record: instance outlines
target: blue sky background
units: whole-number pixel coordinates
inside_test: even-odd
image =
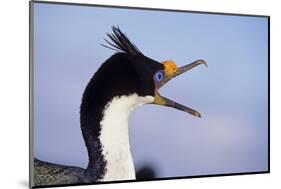
[[[137,108],[130,117],[130,140],[133,157],[136,168],[140,167],[144,164],[151,164],[157,172],[157,177],[166,177],[245,172],[262,171],[267,170],[268,133],[268,96],[267,92],[268,84],[268,47],[267,18],[259,17],[234,16],[141,10],[137,10],[42,4],[35,3],[34,10],[34,142],[34,155],[39,159],[55,163],[87,167],[87,153],[82,137],[79,124],[79,109],[82,93],[89,80],[101,64],[115,52],[101,46],[107,33],[111,32],[111,25],[118,25],[141,50],[146,55],[158,61],[172,59],[180,66],[191,62],[197,59],[205,59],[208,63],[209,67],[200,66],[170,82],[159,92],[167,97],[199,111],[203,115],[200,119],[174,109],[158,106],[148,105]]]

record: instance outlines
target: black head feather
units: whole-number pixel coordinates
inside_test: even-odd
[[[108,44],[109,46],[102,44],[102,46],[116,51],[128,53],[128,54],[141,55],[143,56],[142,52],[138,49],[136,45],[130,41],[126,34],[121,31],[119,27],[112,26],[113,33],[111,34],[107,33],[107,35],[110,39],[113,42],[111,42],[106,39],[105,40]]]
[[[134,94],[142,97],[155,95],[155,86],[153,78],[155,72],[159,70],[163,70],[164,68],[163,64],[143,55],[139,50],[118,27],[112,27],[114,33],[108,35],[112,42],[106,41],[109,45],[104,47],[119,51],[110,57],[103,63],[90,80],[83,94],[80,110],[80,120],[82,132],[88,150],[89,162],[86,174],[99,179],[103,178],[106,171],[106,161],[102,152],[103,148],[100,139],[99,139],[101,128],[100,122],[102,121],[105,107],[114,97],[128,96]]]

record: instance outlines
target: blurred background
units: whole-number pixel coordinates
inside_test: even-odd
[[[77,6],[46,4],[35,3],[34,10],[34,156],[39,159],[50,162],[83,167],[87,167],[87,155],[79,124],[79,108],[83,91],[89,80],[98,68],[114,51],[101,46],[107,33],[111,33],[111,25],[118,25],[140,49],[147,56],[159,61],[169,59],[173,60],[180,66],[201,58],[208,62],[209,67],[200,66],[170,82],[161,90],[161,94],[180,103],[199,111],[203,117],[199,119],[174,109],[159,106],[147,105],[135,109],[130,118],[130,141],[135,168],[155,177],[169,177],[249,172],[266,171],[268,167],[268,35],[268,23],[266,17],[255,17],[173,12]]]

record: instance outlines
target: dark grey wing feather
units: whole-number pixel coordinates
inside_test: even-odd
[[[34,185],[36,186],[51,185],[63,185],[70,184],[87,183],[91,183],[95,181],[94,179],[86,174],[86,170],[82,168],[71,166],[60,165],[46,162],[39,160],[35,158],[34,161]]]

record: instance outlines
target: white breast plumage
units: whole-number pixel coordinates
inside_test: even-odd
[[[115,97],[105,106],[103,113],[103,118],[100,123],[101,127],[101,132],[99,137],[102,147],[102,153],[106,161],[105,174],[102,181],[125,180],[135,179],[135,171],[130,149],[129,138],[128,121],[130,113],[136,106],[142,105],[147,103],[151,103],[155,98],[151,96],[142,97],[135,94],[127,96]]]

